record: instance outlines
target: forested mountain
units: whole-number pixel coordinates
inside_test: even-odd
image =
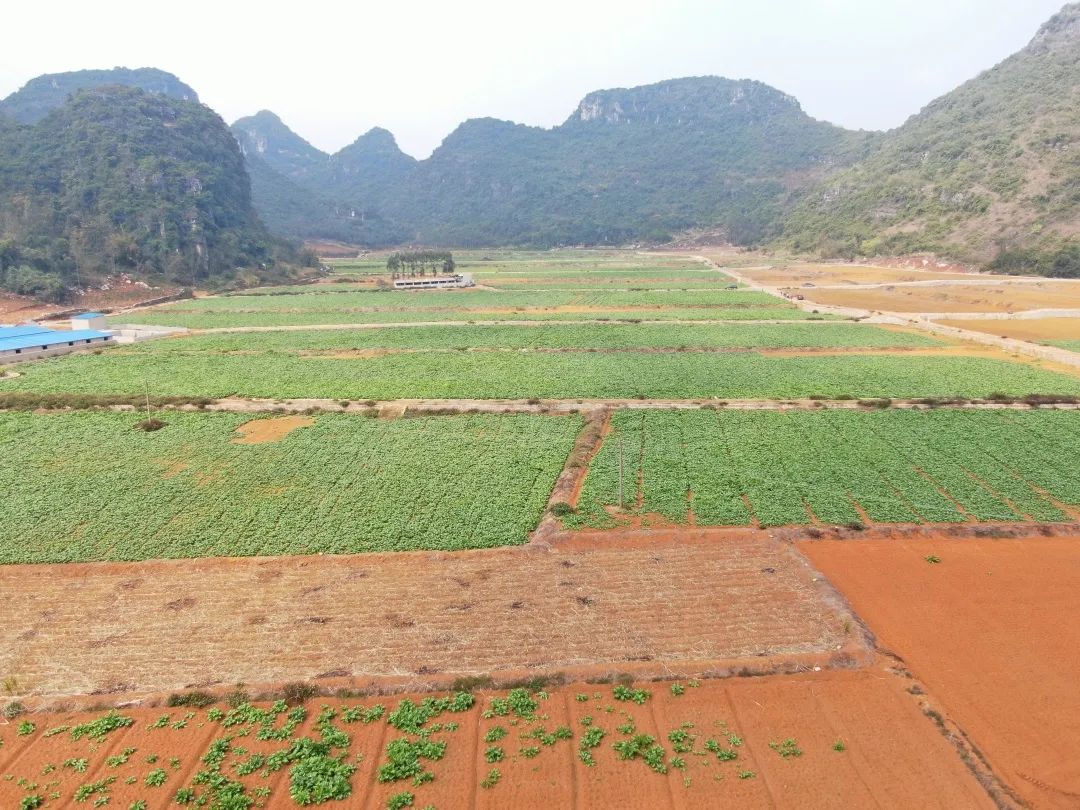
[[[805,253],[847,256],[927,251],[1005,269],[1080,276],[1080,5],[1074,2],[1044,25],[1025,49],[936,101],[891,133],[852,132],[808,117],[795,99],[760,82],[701,76],[588,94],[563,124],[545,129],[488,118],[465,121],[424,161],[403,154],[391,133],[376,127],[333,156],[313,147],[267,110],[237,121],[230,131],[178,78],[153,69],[76,72],[39,77],[0,104],[0,285],[52,294],[87,277],[122,270],[166,276],[189,284],[251,268],[274,268],[275,250],[255,208],[273,233],[359,244],[500,245],[614,244],[663,240],[684,229],[705,227],[739,244],[779,243]]]
[[[373,245],[382,237],[443,244],[504,244],[615,243],[637,239],[661,239],[682,228],[704,225],[725,227],[738,241],[754,241],[771,232],[785,192],[864,152],[874,136],[851,132],[807,117],[795,99],[759,82],[700,77],[589,94],[563,125],[548,130],[491,119],[474,119],[461,124],[426,161],[416,161],[401,152],[389,131],[376,128],[319,165],[318,152],[266,112],[233,125],[249,158],[261,157],[270,167],[314,193],[333,199],[380,228],[370,230]],[[272,226],[281,225],[281,183],[271,196],[256,182],[256,204]],[[297,236],[311,236],[321,217],[313,214],[304,229],[288,231]]]
[[[65,103],[69,96],[78,90],[110,85],[120,85],[139,88],[145,91],[187,101],[198,102],[198,97],[195,91],[172,74],[153,68],[130,69],[124,68],[115,68],[110,70],[88,70],[42,75],[32,80],[0,102],[0,113],[26,124],[34,124]]]
[[[185,285],[204,284],[213,277],[232,276],[245,267],[266,271],[274,262],[274,245],[252,207],[250,183],[238,145],[223,121],[204,105],[130,87],[109,85],[80,90],[34,125],[22,125],[5,118],[0,128],[0,284],[9,289],[57,298],[67,289],[118,271],[160,276]]]
[[[903,253],[926,250],[977,262],[994,262],[999,268],[1062,273],[1071,264],[1073,274],[1080,274],[1080,253],[1071,239],[1080,231],[1080,4],[1073,3],[1045,24],[1026,48],[934,102],[884,138],[871,156],[802,195],[785,222],[785,241],[798,250],[846,254]]]

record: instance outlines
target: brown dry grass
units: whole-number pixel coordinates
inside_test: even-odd
[[[38,695],[173,689],[192,684],[254,683],[312,678],[335,671],[355,678],[424,679],[437,674],[483,674],[513,671],[617,671],[638,665],[654,672],[705,671],[738,661],[768,669],[773,664],[807,658],[825,665],[841,649],[858,656],[863,639],[850,631],[850,618],[789,545],[752,530],[681,530],[674,533],[572,538],[539,545],[453,553],[404,553],[259,559],[219,559],[136,563],[0,567],[0,613],[6,620],[0,645],[0,675],[17,678],[22,689]]]
[[[1080,308],[1080,284],[1060,281],[1048,281],[1040,283],[1025,283],[994,285],[976,285],[921,287],[906,287],[840,290],[833,289],[791,288],[787,292],[804,296],[807,300],[826,305],[858,308],[875,311],[910,312],[1012,312],[1039,309],[1069,309]]]
[[[1063,340],[1080,340],[1080,318],[1038,318],[1032,319],[949,320],[938,321],[943,325],[985,333],[1002,337],[1037,342]]]
[[[765,269],[748,269],[739,271],[756,282],[772,286],[800,286],[807,282],[822,285],[889,283],[940,280],[972,280],[973,274],[865,265],[837,264],[808,264],[777,267]]]

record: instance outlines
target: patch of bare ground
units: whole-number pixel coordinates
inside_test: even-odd
[[[238,438],[233,439],[233,444],[259,444],[279,441],[297,429],[311,426],[316,422],[311,416],[294,415],[253,420],[242,425],[237,428]]]
[[[1080,340],[1080,318],[1054,317],[1046,318],[1000,319],[941,320],[937,323],[959,329],[971,330],[1001,337],[1035,342],[1065,340]]]
[[[841,591],[899,666],[917,678],[970,739],[973,754],[983,758],[1030,807],[1077,808],[1080,802],[1080,625],[1074,620],[1080,605],[1080,538],[1060,527],[1035,532],[1014,527],[966,527],[947,534],[930,530],[907,536],[850,542],[827,540],[800,544],[801,549]]]
[[[576,508],[591,463],[610,430],[611,420],[611,409],[597,408],[588,412],[585,424],[549,497],[548,508],[531,538],[534,543],[551,539],[559,530],[558,518],[560,510],[567,508]]]
[[[815,666],[852,666],[864,660],[868,649],[842,602],[790,545],[753,530],[681,530],[590,537],[562,535],[545,544],[454,553],[417,553],[0,567],[0,609],[7,630],[0,640],[0,674],[16,679],[27,696],[146,692],[194,685],[277,682],[335,673],[352,685],[428,685],[460,675],[490,675],[503,679],[561,672],[576,679],[630,672],[642,676],[703,676],[751,672],[796,671]]]

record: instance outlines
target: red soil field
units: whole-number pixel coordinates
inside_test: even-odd
[[[26,698],[165,690],[316,679],[359,688],[390,679],[405,685],[463,674],[544,673],[709,674],[749,666],[756,670],[868,658],[867,649],[835,594],[789,545],[750,530],[694,531],[660,534],[558,540],[551,544],[451,553],[411,553],[0,567],[0,610],[6,630],[0,637],[0,677],[17,679],[16,696]]]
[[[351,736],[345,761],[357,764],[348,801],[327,805],[375,810],[403,791],[415,793],[415,808],[619,808],[623,810],[662,810],[680,808],[835,808],[876,807],[963,810],[994,805],[931,721],[922,715],[898,679],[878,669],[684,683],[686,693],[675,697],[668,683],[644,684],[650,695],[642,704],[616,699],[612,685],[586,684],[559,689],[537,699],[536,716],[482,716],[502,693],[480,693],[469,711],[444,713],[431,722],[459,724],[459,728],[435,730],[430,739],[448,744],[442,760],[422,762],[435,779],[415,787],[411,779],[380,784],[377,777],[390,741],[407,736],[381,719],[369,724],[344,722],[340,711],[347,706],[383,704],[392,712],[400,699],[310,700],[307,719],[292,735],[319,738],[315,719],[324,704],[338,710],[335,727]],[[153,808],[169,806],[177,789],[191,784],[211,743],[228,735],[245,750],[228,752],[220,773],[248,787],[271,789],[265,807],[291,807],[289,766],[264,777],[261,770],[240,777],[236,767],[252,754],[286,750],[291,740],[268,741],[208,718],[208,709],[197,709],[181,730],[170,725],[185,717],[186,709],[120,710],[135,724],[111,733],[99,744],[85,738],[75,741],[68,730],[45,738],[45,731],[102,716],[33,713],[0,728],[0,807],[14,807],[28,794],[60,794],[44,807],[68,806],[78,787],[112,776],[110,806],[125,807],[141,797]],[[613,745],[637,734],[651,735],[663,748],[666,774],[653,771],[642,758],[620,759]],[[596,765],[586,766],[578,755],[587,728],[602,729],[604,738],[591,750]],[[770,744],[792,740],[800,755],[783,758]],[[164,786],[148,787],[145,777],[159,767],[167,774]],[[37,724],[33,734],[18,737],[15,725],[26,718]],[[707,745],[708,741],[735,754],[732,761],[721,761]],[[87,769],[81,774],[62,763],[85,757]],[[502,750],[502,760],[488,763],[485,752],[494,745]],[[677,754],[670,733],[683,732],[684,752]],[[501,775],[493,787],[480,785],[494,767]],[[109,764],[106,759],[134,747],[125,762]],[[171,723],[162,728],[148,728],[167,712]],[[552,734],[560,727],[570,728],[570,740]],[[499,740],[484,741],[497,728],[507,732]]]
[[[842,592],[886,648],[896,653],[981,751],[1001,778],[1033,807],[1080,808],[1080,623],[1076,620],[1080,597],[1080,537],[1038,537],[1019,539],[933,539],[821,541],[801,543],[800,548]],[[927,556],[939,556],[939,564],[928,563]]]

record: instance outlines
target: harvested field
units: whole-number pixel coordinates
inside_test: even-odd
[[[817,285],[837,285],[848,284],[855,286],[865,284],[898,283],[940,280],[958,280],[973,281],[982,278],[997,278],[968,273],[960,273],[890,267],[846,264],[795,264],[785,266],[740,269],[740,273],[761,284],[777,287],[799,287],[806,283]]]
[[[449,416],[423,416],[392,422],[355,415],[324,414],[314,419],[299,416],[252,421],[245,414],[169,412],[165,427],[151,433],[133,430],[133,414],[85,411],[44,415],[29,413],[0,414],[0,444],[5,462],[0,468],[0,563],[52,562],[434,549],[448,550],[523,543],[535,527],[583,422],[579,416],[465,414]],[[265,441],[234,441],[238,428]]]
[[[394,795],[412,794],[414,807],[462,808],[722,808],[848,808],[880,805],[957,810],[994,807],[990,799],[895,679],[864,671],[819,673],[791,677],[682,684],[679,696],[665,683],[629,688],[596,684],[550,691],[456,695],[422,704],[423,696],[400,698],[330,699],[291,709],[266,702],[229,712],[228,707],[124,710],[115,722],[132,722],[105,735],[99,744],[66,730],[45,737],[48,730],[99,721],[102,714],[42,714],[29,717],[37,729],[21,738],[9,726],[1,731],[0,772],[0,800],[5,806],[54,790],[65,803],[84,785],[97,786],[92,797],[108,796],[117,807],[142,798],[162,807],[185,786],[201,797],[225,788],[268,798],[272,807],[294,807],[295,769],[316,752],[289,747],[296,739],[322,740],[357,769],[340,780],[338,793],[352,807],[383,810]],[[431,742],[418,761],[401,755],[425,738]],[[785,758],[772,747],[790,739]],[[429,774],[414,784],[414,773]]]
[[[1080,625],[1076,621],[1076,596],[1080,589],[1080,538],[1034,536],[1022,539],[939,539],[806,542],[799,546],[842,592],[885,647],[897,654],[970,737],[1005,781],[1034,807],[1075,808],[1080,804]],[[928,563],[930,556],[940,558],[940,564]]]
[[[706,411],[621,411],[613,415],[611,431],[589,469],[577,513],[565,519],[570,526],[613,527],[636,516],[657,516],[682,525],[760,525],[997,521],[1063,522],[1074,519],[1080,506],[1080,478],[1073,463],[1080,448],[1080,412],[1023,411],[895,410],[873,411]],[[619,510],[620,456],[624,475],[623,510]]]
[[[115,564],[0,567],[0,610],[7,628],[0,644],[0,671],[32,696],[171,689],[197,684],[254,683],[316,678],[329,672],[354,685],[387,680],[407,683],[440,675],[565,672],[592,675],[629,671],[698,674],[746,666],[759,671],[799,661],[826,665],[834,655],[842,661],[856,661],[864,648],[845,611],[790,546],[754,532],[701,532],[654,536],[562,540],[554,544],[453,553],[414,553],[180,561]]]
[[[1068,342],[1080,342],[1080,318],[1019,318],[980,320],[942,320],[937,322],[950,327],[981,332],[1002,337],[1061,346],[1068,348]]]
[[[994,284],[979,285],[886,287],[860,290],[789,288],[787,292],[804,296],[808,300],[821,304],[870,310],[912,313],[1013,312],[1041,309],[1080,309],[1080,283],[1057,280],[1049,280],[1032,283],[1009,283],[1005,280]]]

